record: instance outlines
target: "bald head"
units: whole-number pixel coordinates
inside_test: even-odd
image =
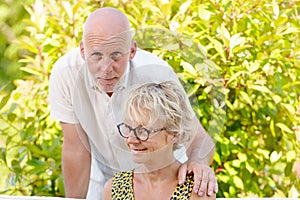
[[[101,52],[114,51],[122,52],[124,53],[128,52],[131,46],[132,39],[130,29],[130,25],[128,19],[124,13],[117,9],[109,7],[105,7],[107,8],[102,8],[98,9],[89,15],[84,26],[83,35],[83,44],[85,53],[90,53],[97,50],[97,51],[101,50]]]
[[[101,8],[93,12],[88,18],[84,26],[83,40],[80,44],[80,50],[82,58],[86,61],[89,70],[100,88],[107,93],[113,93],[114,88],[121,78],[124,73],[129,61],[133,59],[137,48],[136,43],[132,40],[129,22],[125,14],[114,8],[107,7],[105,8]]]
[[[117,9],[109,7],[105,7],[107,8],[102,8],[98,9],[89,15],[84,26],[84,36],[90,34],[96,34],[102,37],[107,37],[130,30],[130,25],[128,19],[124,13]]]

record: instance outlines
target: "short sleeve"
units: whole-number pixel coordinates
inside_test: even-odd
[[[81,59],[78,48],[70,52],[64,56],[59,59],[54,65],[50,76],[49,89],[50,112],[50,116],[56,120],[63,122],[74,124],[78,123],[78,120],[75,115],[74,112],[72,101],[75,82],[79,69],[83,62]]]

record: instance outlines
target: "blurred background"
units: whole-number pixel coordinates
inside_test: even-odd
[[[10,195],[43,196],[65,196],[61,168],[61,156],[62,134],[58,123],[49,117],[48,84],[52,66],[57,59],[69,50],[78,46],[81,39],[82,25],[89,13],[102,6],[111,6],[122,10],[129,18],[139,47],[152,52],[163,58],[174,68],[186,89],[195,112],[203,125],[216,142],[216,152],[212,166],[219,181],[219,191],[216,197],[300,197],[300,138],[300,1],[296,0],[182,0],[113,0],[109,1],[77,0],[64,1],[46,0],[0,0],[0,175],[0,194]]]

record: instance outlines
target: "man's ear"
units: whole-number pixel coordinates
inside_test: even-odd
[[[137,49],[137,45],[136,41],[132,41],[132,45],[131,46],[129,60],[132,60],[134,57],[136,53]]]
[[[83,60],[85,60],[85,56],[84,49],[83,41],[81,41],[80,44],[80,53]]]

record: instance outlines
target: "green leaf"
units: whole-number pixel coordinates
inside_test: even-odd
[[[291,162],[287,163],[287,164],[284,170],[284,172],[285,176],[289,176],[291,174],[293,166],[293,164],[294,163]]]
[[[243,191],[244,187],[244,184],[242,180],[242,179],[237,176],[234,176],[233,179],[234,185],[238,188],[242,189]]]
[[[246,169],[251,173],[253,173],[255,169],[247,162],[246,163]]]
[[[300,193],[299,190],[297,190],[296,186],[295,188],[296,183],[293,185],[292,186],[288,193],[288,197],[291,198],[295,198],[295,199],[300,197]]]
[[[259,91],[263,93],[273,94],[272,93],[266,86],[253,85],[249,85],[249,88],[252,89]]]
[[[220,29],[221,31],[221,35],[223,39],[223,41],[226,47],[228,48],[230,47],[231,49],[230,45],[231,41],[231,37],[229,32],[224,25],[225,24],[222,24]]]
[[[281,103],[282,106],[289,112],[293,115],[295,115],[295,111],[296,112],[294,107],[290,104]]]
[[[62,5],[63,5],[65,11],[66,11],[69,18],[70,19],[72,20],[73,18],[73,12],[70,2],[66,1],[62,1]]]
[[[234,175],[238,174],[237,170],[236,169],[232,167],[231,163],[227,162],[224,164],[224,167],[230,175]]]
[[[3,97],[0,102],[0,110],[5,106],[10,98],[11,93],[9,93],[9,94]]]
[[[190,63],[183,61],[181,61],[181,65],[183,66],[184,70],[192,75],[196,76],[197,75],[197,71],[195,69]]]
[[[193,1],[189,0],[181,4],[179,11],[180,14],[182,14],[186,13],[187,10],[190,6],[192,2]]]
[[[201,85],[196,84],[192,86],[187,92],[187,96],[190,97],[195,94],[198,90],[200,86]]]
[[[197,45],[201,55],[203,58],[207,58],[208,54],[207,56],[207,52],[205,48],[200,44]]]
[[[300,81],[296,81],[291,83],[285,84],[286,85],[282,86],[282,89],[287,89],[291,87],[298,86],[300,85]]]
[[[200,4],[199,6],[198,4],[198,14],[199,18],[200,18],[206,21],[207,19],[208,21],[213,13],[209,10],[208,10],[204,4]]]
[[[252,102],[250,98],[246,92],[242,91],[238,92],[240,93],[242,97],[248,104],[252,106]]]
[[[238,157],[240,161],[244,162],[247,161],[247,155],[244,153],[238,153]]]
[[[280,128],[281,130],[286,132],[289,133],[293,133],[293,131],[288,127],[284,124],[282,123],[276,123],[276,126]]]
[[[228,175],[217,174],[217,179],[222,182],[227,183],[231,180],[230,179]]]
[[[219,164],[217,165],[221,165],[222,162],[221,159],[220,155],[217,153],[214,154],[214,160]]]
[[[270,159],[271,163],[275,163],[276,162],[281,158],[282,154],[282,152],[277,153],[276,151],[273,151],[270,156]]]
[[[237,80],[238,77],[245,73],[246,72],[240,71],[237,72],[231,76],[229,80],[228,80],[226,84],[229,85],[232,81]]]
[[[241,164],[241,161],[237,159],[236,159],[232,161],[232,166],[239,168],[240,168]]]
[[[272,119],[270,122],[270,130],[273,137],[276,137],[275,128],[274,124],[274,120]]]
[[[238,46],[244,45],[245,41],[245,38],[244,37],[240,37],[240,34],[237,34],[233,35],[230,39],[230,55],[232,56],[233,49]]]
[[[295,33],[299,33],[300,31],[299,32],[300,29],[298,28],[292,27],[291,27],[287,28],[287,29],[283,31],[278,33],[278,34],[282,36],[288,34]]]
[[[11,166],[14,171],[19,172],[21,171],[21,167],[19,161],[15,160],[14,159],[11,163]]]
[[[223,47],[222,43],[215,39],[211,37],[208,37],[208,38],[212,43],[217,52],[219,53],[223,61],[226,61],[225,52],[223,48]]]
[[[265,159],[269,159],[269,153],[271,153],[267,150],[259,148],[257,148],[257,153],[258,153],[264,156]]]
[[[286,153],[287,162],[291,162],[296,159],[296,154],[295,150],[291,150]]]
[[[249,65],[251,66],[247,67],[248,71],[251,73],[252,73],[259,69],[260,65],[258,62],[251,62]]]
[[[13,113],[9,113],[7,117],[7,119],[11,122],[13,122],[17,117],[17,115]]]
[[[272,98],[275,103],[276,104],[280,103],[282,100],[282,98],[278,95],[272,95]]]

